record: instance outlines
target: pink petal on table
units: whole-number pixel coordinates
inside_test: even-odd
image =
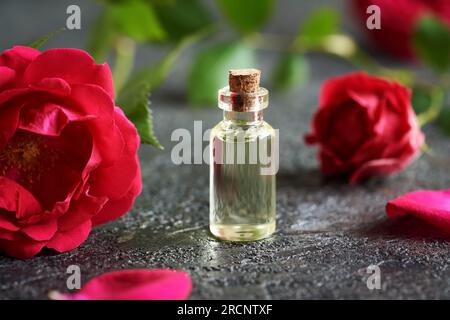
[[[64,294],[57,292],[51,292],[49,295],[51,299],[58,300],[180,300],[187,299],[192,289],[192,283],[188,274],[182,271],[178,271],[165,269],[154,270],[148,269],[132,269],[130,270],[125,270],[109,272],[103,274],[92,279],[79,291],[73,294]]]
[[[392,218],[401,217],[407,215],[412,215],[427,222],[443,232],[447,235],[450,235],[450,188],[449,190],[437,191],[433,191],[427,190],[408,193],[388,202],[386,209],[387,215]]]

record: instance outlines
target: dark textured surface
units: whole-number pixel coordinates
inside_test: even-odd
[[[389,179],[373,181],[365,185],[353,186],[335,182],[324,182],[317,168],[314,149],[307,148],[300,137],[308,131],[308,125],[316,103],[320,84],[325,78],[350,70],[338,61],[321,57],[312,57],[312,80],[306,88],[281,97],[272,96],[270,108],[265,119],[281,132],[280,158],[281,164],[278,180],[277,209],[278,230],[272,238],[258,242],[243,244],[222,243],[211,237],[207,230],[209,191],[208,168],[204,165],[173,165],[170,159],[171,148],[176,143],[170,141],[170,133],[177,128],[185,128],[193,132],[193,120],[203,120],[204,130],[220,120],[221,114],[218,109],[188,109],[180,99],[176,73],[154,99],[156,130],[166,148],[163,152],[146,146],[140,149],[144,189],[134,208],[128,215],[113,223],[94,230],[88,240],[80,247],[72,252],[56,255],[46,252],[30,260],[22,261],[0,256],[0,299],[17,298],[45,298],[50,289],[66,291],[66,268],[73,263],[81,267],[83,282],[96,275],[109,270],[140,267],[157,268],[180,268],[189,272],[194,282],[193,299],[228,298],[238,299],[325,298],[450,298],[450,271],[448,267],[450,244],[426,225],[411,219],[393,222],[387,220],[384,210],[386,201],[408,191],[423,188],[450,188],[450,155],[449,140],[432,128],[426,131],[428,144],[433,150],[433,155],[424,155],[406,171]],[[373,263],[381,267],[382,289],[371,291],[366,286],[366,268]],[[263,56],[264,66],[270,66],[273,60],[272,55]]]
[[[0,298],[45,298],[49,289],[65,290],[66,269],[69,264],[80,265],[84,281],[95,275],[108,270],[141,267],[157,268],[164,267],[185,269],[190,273],[195,285],[192,298],[382,298],[450,298],[448,260],[450,256],[450,245],[425,225],[412,220],[390,222],[385,218],[384,207],[387,200],[404,192],[420,188],[444,188],[450,186],[448,141],[435,131],[428,131],[428,143],[435,151],[435,156],[425,155],[406,171],[394,177],[360,186],[323,182],[316,168],[314,150],[306,148],[301,141],[300,134],[307,131],[311,108],[315,100],[316,85],[312,84],[310,89],[282,99],[272,99],[272,109],[265,118],[281,130],[281,168],[278,181],[278,230],[272,238],[259,242],[244,244],[220,243],[208,234],[208,167],[199,165],[173,165],[170,159],[171,142],[169,138],[173,129],[183,127],[193,131],[193,120],[204,120],[205,129],[221,117],[216,109],[188,111],[181,106],[160,105],[155,112],[158,134],[162,139],[167,151],[157,151],[148,147],[141,148],[144,190],[133,211],[119,221],[95,230],[86,243],[72,252],[58,255],[42,255],[27,261],[19,261],[0,256]],[[382,275],[382,291],[369,291],[365,284],[366,268],[372,264],[380,265]]]

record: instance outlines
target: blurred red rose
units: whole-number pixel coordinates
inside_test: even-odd
[[[419,18],[426,14],[432,14],[439,18],[450,26],[450,0],[352,0],[352,4],[355,12],[367,34],[379,49],[398,58],[407,59],[413,59],[415,56],[412,43],[412,39],[415,25]],[[381,29],[376,29],[370,30],[366,28],[366,22],[369,16],[366,11],[370,5],[376,5],[380,7],[381,15]]]
[[[420,148],[424,141],[424,136],[418,125],[416,117],[410,102],[410,90],[398,84],[391,82],[362,73],[354,73],[328,80],[322,87],[319,103],[319,108],[314,116],[312,124],[312,132],[305,137],[307,144],[318,144],[320,150],[319,155],[322,173],[329,175],[349,176],[350,182],[357,182],[373,176],[387,175],[398,171],[406,167],[418,154]]]
[[[15,47],[0,54],[0,251],[14,257],[23,258],[32,257],[45,247],[61,252],[71,250],[80,245],[88,237],[92,226],[116,219],[127,211],[141,190],[141,178],[137,152],[139,141],[136,129],[114,104],[113,85],[108,65],[96,65],[93,60],[86,52],[75,49],[53,49],[42,53],[29,47]]]

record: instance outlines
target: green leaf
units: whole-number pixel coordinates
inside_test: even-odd
[[[168,39],[176,41],[179,40],[189,35],[197,32],[212,24],[209,12],[199,0],[173,0],[169,1],[151,0],[153,6],[161,24],[168,35]]]
[[[413,98],[412,102],[414,108],[420,108],[423,110],[419,110],[417,117],[418,121],[421,126],[434,122],[439,116],[443,107],[445,100],[445,92],[442,88],[438,87],[430,88],[423,87],[422,89],[417,89],[421,87],[419,87],[414,89],[416,92],[414,98],[414,90],[413,93]],[[419,90],[429,90],[422,92]],[[428,106],[424,105],[428,102]]]
[[[107,6],[117,31],[139,42],[154,41],[160,41],[166,39],[166,34],[159,21],[151,5],[141,0],[129,0],[127,1],[113,2]]]
[[[118,106],[120,106],[128,118],[137,128],[142,143],[149,144],[163,150],[162,146],[159,142],[154,132],[152,112],[149,108],[149,95],[153,85],[151,80],[145,81],[144,80],[138,81],[136,79],[134,85],[127,84],[123,90],[117,101]]]
[[[152,112],[149,107],[149,86],[143,84],[141,86],[134,88],[133,95],[128,95],[126,99],[120,105],[128,118],[136,127],[142,142],[143,143],[152,145],[160,149],[164,148],[159,142],[154,132]]]
[[[281,91],[285,91],[297,85],[302,85],[306,83],[309,73],[309,66],[304,56],[297,54],[293,53],[289,53],[282,56],[275,67],[272,79],[272,85],[275,90]]]
[[[93,27],[90,29],[92,30],[89,36],[88,48],[88,52],[92,55],[97,63],[101,63],[105,61],[111,48],[114,38],[115,34],[114,27],[114,21],[111,12],[107,9],[101,13],[94,23]]]
[[[298,36],[298,41],[301,41],[310,46],[318,45],[328,36],[339,33],[341,30],[341,17],[339,13],[333,8],[323,7],[311,13],[301,27]]]
[[[420,114],[425,112],[431,107],[432,101],[432,89],[430,88],[425,87],[421,86],[416,86],[413,88],[412,97],[412,104],[416,114]]]
[[[27,46],[32,47],[30,48],[38,49],[42,46],[49,40],[61,32],[65,30],[67,30],[63,27],[50,33],[46,35],[41,38],[36,40],[31,43],[30,42]]]
[[[231,24],[239,31],[243,33],[250,33],[256,31],[266,23],[273,13],[274,1],[272,0],[217,0],[219,6],[223,13],[228,19]]]
[[[162,71],[158,71],[158,66],[165,65],[164,62],[151,68],[143,69],[139,74],[132,77],[130,79],[122,90],[117,103],[122,109],[130,120],[137,128],[142,143],[149,144],[163,150],[163,146],[159,142],[154,132],[152,112],[149,108],[149,96],[150,92],[158,81]]]
[[[226,85],[229,69],[240,68],[250,68],[255,66],[255,55],[253,50],[239,43],[221,43],[208,48],[197,55],[191,67],[188,77],[188,95],[190,103],[197,105],[206,105],[215,103],[217,99],[217,91]]]
[[[438,72],[444,72],[450,67],[450,30],[443,22],[431,16],[423,16],[417,23],[415,30],[413,39],[416,51],[422,60]]]
[[[133,88],[140,87],[144,84],[151,90],[159,86],[164,80],[176,61],[181,52],[189,46],[196,42],[211,31],[210,29],[206,29],[189,36],[185,38],[176,46],[160,61],[156,64],[141,68],[141,69],[132,75],[126,84],[123,89],[123,96],[127,96],[130,91],[133,95]]]
[[[201,38],[207,31],[196,34],[186,38],[182,41],[172,50],[158,63],[144,68],[132,75],[122,90],[118,100],[118,105],[122,108],[129,119],[134,123],[138,130],[142,142],[149,144],[161,149],[163,148],[154,134],[151,110],[148,108],[149,102],[148,98],[149,92],[162,83],[173,66],[179,55],[184,49]]]
[[[442,130],[445,134],[450,135],[450,107],[445,107],[441,112],[438,118],[438,124]]]
[[[117,101],[118,107],[119,105],[128,118],[136,127],[142,143],[149,144],[163,150],[162,146],[159,142],[154,132],[152,112],[149,108],[149,99],[150,85],[143,82],[134,87],[129,88],[127,92],[122,94]]]

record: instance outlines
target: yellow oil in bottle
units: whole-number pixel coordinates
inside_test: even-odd
[[[266,89],[257,87],[251,92],[236,92],[232,91],[232,80],[230,71],[230,87],[225,87],[219,91],[219,105],[224,111],[224,119],[212,129],[210,140],[211,153],[210,166],[210,232],[220,239],[231,241],[249,241],[262,239],[268,237],[276,230],[276,172],[273,168],[273,162],[278,161],[277,132],[267,123],[263,119],[263,109],[268,106],[268,93]],[[247,69],[238,80],[242,82],[236,91],[244,85],[249,85],[246,81]]]
[[[267,168],[267,164],[263,164],[260,158],[252,159],[252,154],[255,149],[259,151],[261,146],[268,145],[267,151],[270,152],[272,141],[276,132],[265,122],[243,129],[239,124],[222,121],[211,132],[211,144],[215,154],[222,153],[224,164],[212,162],[210,177],[210,231],[220,239],[235,241],[246,241],[262,239],[270,235],[274,232],[276,224],[275,220],[276,210],[276,174],[262,174],[263,170]],[[239,153],[245,150],[243,161],[239,161]],[[243,139],[239,139],[239,134],[243,135]]]

